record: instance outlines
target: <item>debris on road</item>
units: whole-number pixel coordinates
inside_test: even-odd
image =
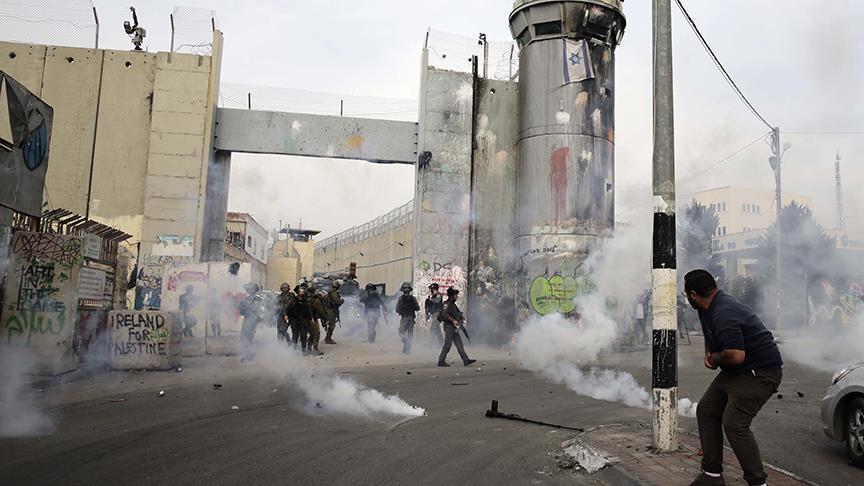
[[[797,394],[799,398],[804,398],[805,396],[805,394],[799,391],[796,391]]]
[[[176,370],[177,373],[182,372],[183,368],[182,367],[178,367]]]
[[[236,411],[240,409],[239,406],[235,405],[234,404],[231,408],[231,409]]]
[[[126,398],[115,398],[110,400],[111,403],[116,403],[125,402],[129,400]]]
[[[528,419],[522,417],[516,414],[504,414],[498,411],[498,400],[492,400],[491,407],[488,411],[487,409],[485,416],[488,418],[499,418],[546,426],[562,429],[584,432],[582,428],[566,426]]]
[[[165,395],[165,391],[163,390],[158,393],[158,397],[163,397]]]
[[[406,371],[407,376],[408,375],[410,375],[413,373],[410,371]]]
[[[781,394],[777,394],[777,398],[780,399],[784,398],[783,397],[783,395]]]
[[[221,384],[214,384],[212,385],[214,390],[218,390],[222,388],[223,385]]]
[[[469,383],[465,382],[452,382],[451,385],[454,386],[464,386],[469,385]]]

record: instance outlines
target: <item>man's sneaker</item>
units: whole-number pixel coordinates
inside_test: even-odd
[[[714,477],[710,476],[704,472],[700,472],[696,479],[689,486],[725,486],[725,481],[722,475],[718,477]]]
[[[464,366],[469,366],[477,362],[473,359],[469,359],[465,361],[464,362]]]
[[[444,362],[438,362],[437,366],[440,367],[450,367],[450,365],[448,363]]]

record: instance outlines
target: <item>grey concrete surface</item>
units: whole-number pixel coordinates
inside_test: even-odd
[[[446,369],[435,368],[435,350],[415,343],[416,355],[402,358],[390,328],[381,329],[387,342],[373,345],[348,341],[324,348],[328,355],[314,359],[316,372],[335,370],[363,384],[427,409],[427,416],[404,422],[333,416],[309,410],[301,392],[272,369],[259,363],[242,366],[235,358],[213,357],[186,359],[181,372],[73,374],[50,383],[40,383],[39,399],[58,424],[52,436],[0,440],[0,484],[208,484],[597,484],[599,479],[585,477],[559,466],[560,443],[573,436],[565,431],[483,417],[492,399],[499,400],[501,410],[545,421],[581,427],[650,418],[647,411],[585,398],[519,368],[517,360],[503,351],[471,346],[468,352],[487,364],[480,369],[457,366]],[[824,485],[864,484],[864,471],[848,467],[841,444],[829,441],[820,431],[818,407],[828,376],[789,364],[781,391],[783,399],[773,398],[754,424],[767,461]],[[700,365],[701,342],[681,347],[681,396],[698,397],[712,375]],[[651,384],[648,351],[609,354],[603,361],[630,369],[643,385]],[[696,431],[694,419],[681,419],[684,431]],[[271,338],[269,331],[259,333],[258,340]]]

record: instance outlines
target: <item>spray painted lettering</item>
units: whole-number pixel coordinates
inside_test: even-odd
[[[42,233],[24,233],[14,239],[12,252],[29,260],[38,259],[54,262],[66,268],[71,268],[82,261],[82,243],[80,239],[65,237],[61,235]]]
[[[117,312],[110,315],[109,322],[112,339],[112,355],[116,357],[138,354],[157,356],[168,356],[168,340],[170,333],[165,316],[160,313],[149,313]]]
[[[534,279],[529,290],[529,301],[534,311],[541,315],[547,315],[555,313],[570,314],[576,310],[575,298],[591,292],[594,288],[592,281],[586,276],[580,276],[576,277],[556,275],[550,278],[543,276],[539,276]]]
[[[8,311],[4,316],[2,332],[5,336],[7,344],[21,344],[30,346],[34,339],[38,341],[42,336],[60,336],[66,324],[65,312],[53,313],[26,310],[22,311]]]

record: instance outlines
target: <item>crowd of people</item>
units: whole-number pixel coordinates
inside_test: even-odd
[[[254,357],[252,342],[259,324],[272,319],[276,322],[277,339],[282,343],[299,349],[305,355],[324,355],[319,346],[323,327],[325,335],[323,343],[336,345],[333,334],[341,318],[340,311],[345,301],[340,292],[341,283],[337,280],[331,282],[328,290],[320,287],[316,279],[309,280],[303,279],[292,289],[288,283],[282,283],[278,297],[273,302],[267,303],[258,285],[253,282],[244,286],[247,296],[240,304],[239,311],[243,319],[241,338],[243,349],[242,362],[251,361]],[[437,283],[429,286],[430,294],[424,304],[425,317],[430,326],[430,337],[442,347],[437,366],[450,366],[446,361],[449,351],[454,343],[465,367],[476,362],[467,355],[461,337],[462,333],[469,339],[464,316],[457,304],[459,292],[456,288],[448,288],[444,299]],[[400,289],[402,293],[395,305],[395,312],[400,316],[399,335],[403,343],[402,354],[411,354],[417,314],[421,309],[411,284],[405,281]],[[372,343],[376,342],[378,322],[382,318],[387,321],[387,304],[380,288],[373,284],[367,284],[359,296],[366,324],[367,342]]]

